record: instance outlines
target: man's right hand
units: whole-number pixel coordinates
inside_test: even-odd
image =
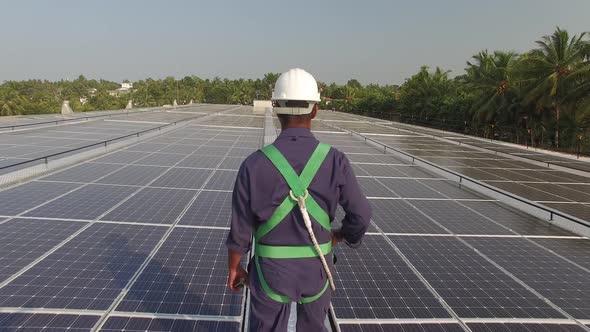
[[[343,235],[339,229],[332,231],[332,245],[333,247],[337,245],[338,243],[343,241]]]
[[[229,273],[228,282],[228,286],[230,290],[235,291],[240,291],[244,286],[249,284],[249,278],[247,272],[240,266],[235,269],[230,269]]]

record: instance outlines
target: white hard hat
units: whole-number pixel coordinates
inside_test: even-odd
[[[303,69],[295,68],[284,73],[277,79],[272,96],[273,106],[273,110],[278,114],[286,114],[299,115],[311,113],[315,104],[321,101],[317,83],[313,76]]]

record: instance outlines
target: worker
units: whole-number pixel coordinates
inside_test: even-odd
[[[251,331],[286,331],[289,319],[291,302],[297,302],[297,331],[325,331],[325,321],[333,291],[333,278],[332,247],[341,241],[353,248],[358,247],[370,223],[371,212],[368,201],[361,191],[346,155],[336,149],[318,141],[311,132],[311,121],[317,115],[320,98],[316,81],[313,76],[301,69],[292,69],[282,74],[276,82],[272,97],[273,109],[281,123],[282,131],[273,144],[267,146],[247,157],[240,167],[233,191],[231,228],[227,238],[229,268],[228,287],[234,291],[239,291],[243,285],[248,285],[251,293],[249,327]],[[332,230],[330,224],[334,218],[338,203],[346,212],[341,229]],[[254,254],[246,272],[241,265],[242,259],[252,246]]]

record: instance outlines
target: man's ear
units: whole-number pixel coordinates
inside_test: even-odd
[[[311,118],[314,119],[316,116],[318,111],[318,107],[319,107],[317,103],[316,103],[313,109],[311,114]]]

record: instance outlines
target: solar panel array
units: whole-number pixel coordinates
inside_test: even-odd
[[[226,286],[226,252],[224,241],[229,224],[229,208],[232,185],[241,160],[259,147],[262,141],[262,128],[253,120],[248,127],[222,126],[214,118],[238,118],[230,115],[213,115],[183,127],[105,155],[1,191],[0,224],[0,330],[23,329],[39,330],[64,329],[79,331],[153,331],[190,329],[202,331],[237,331],[241,328],[245,298],[244,293],[230,293]],[[226,106],[226,111],[236,107]]]
[[[194,121],[189,125],[65,169],[0,191],[0,330],[143,331],[240,331],[245,324],[246,293],[230,293],[226,286],[226,250],[223,242],[229,225],[232,186],[241,161],[262,144],[264,117],[250,114],[250,108],[225,107],[231,110]],[[325,112],[314,126],[316,137],[346,153],[373,209],[373,222],[359,250],[338,246],[335,278],[337,290],[331,303],[337,330],[351,331],[585,331],[590,320],[590,241],[467,189],[354,138],[328,125],[334,122],[355,124],[337,113]],[[335,228],[344,214],[339,208]]]
[[[372,226],[359,249],[353,250],[343,246],[336,248],[338,259],[336,267],[337,290],[331,304],[341,331],[482,331],[513,330],[582,331],[590,313],[590,295],[584,290],[590,287],[590,271],[587,258],[590,254],[590,241],[467,189],[364,143],[344,133],[317,132],[315,136],[347,153],[359,181],[370,201],[373,211]],[[321,117],[339,116],[325,113]]]
[[[120,114],[116,116],[91,118],[87,121],[73,121],[47,128],[31,126],[31,128],[23,127],[16,131],[0,131],[0,167],[15,166],[7,169],[0,170],[0,174],[13,171],[18,167],[33,166],[28,163],[22,166],[16,166],[16,164],[100,142],[136,133],[167,124],[198,117],[219,110],[220,105],[196,105],[192,107],[186,107],[181,110],[159,110]],[[21,117],[15,124],[34,124],[39,121],[32,120],[26,121]],[[4,122],[0,122],[0,127],[4,126]],[[103,112],[111,115],[114,112]]]
[[[395,122],[390,122],[353,115],[334,112],[327,112],[321,115],[324,124],[358,132],[373,139],[464,175],[484,182],[493,186],[590,222],[590,177],[575,173],[579,171],[590,172],[590,163],[544,153],[529,151],[514,147],[499,144],[480,139],[422,127],[417,127]],[[562,167],[561,170],[547,167],[543,162]],[[515,156],[525,160],[514,160]],[[573,170],[568,172],[564,168]]]

